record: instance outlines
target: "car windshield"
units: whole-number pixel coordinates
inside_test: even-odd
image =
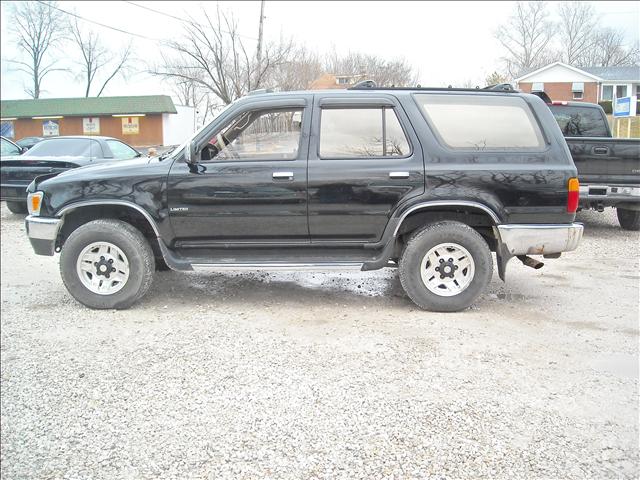
[[[73,156],[96,157],[101,157],[100,147],[96,141],[83,138],[57,138],[55,139],[47,139],[40,142],[33,146],[28,152],[29,156],[51,156],[55,157],[62,156]]]
[[[3,156],[15,155],[19,155],[21,153],[19,148],[15,145],[9,141],[3,138],[0,141],[1,148],[0,153]]]

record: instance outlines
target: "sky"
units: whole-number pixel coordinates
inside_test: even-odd
[[[266,0],[264,32],[266,41],[288,37],[320,53],[336,50],[340,54],[351,52],[371,53],[390,58],[401,56],[416,68],[420,85],[425,86],[463,85],[468,82],[482,86],[487,75],[500,68],[503,49],[493,36],[496,28],[507,21],[514,8],[514,2],[403,2],[399,1],[323,2],[285,2]],[[180,20],[191,16],[197,19],[202,8],[215,11],[216,2],[136,1],[84,2],[58,1],[60,8],[97,22],[154,39],[142,39],[80,20],[81,25],[98,33],[102,42],[114,50],[122,49],[129,41],[133,42],[137,68],[144,69],[145,62],[157,60],[161,41],[180,38],[184,25]],[[29,98],[23,89],[30,79],[6,61],[23,55],[14,44],[14,39],[8,25],[7,2],[2,1],[0,40],[1,75],[0,98],[5,99]],[[637,41],[640,34],[640,2],[613,2],[593,2],[602,25],[623,30],[631,41]],[[104,92],[104,96],[131,95],[172,94],[170,84],[144,73],[140,73],[112,81]],[[233,14],[249,46],[255,47],[260,11],[260,1],[233,2],[220,1],[220,8]],[[84,96],[84,86],[70,73],[55,72],[44,80],[42,98],[75,97]],[[73,53],[58,51],[56,55],[73,68]],[[172,15],[178,19],[143,9],[140,5]],[[551,3],[551,11],[558,5]]]

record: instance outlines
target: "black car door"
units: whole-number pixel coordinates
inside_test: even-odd
[[[357,96],[349,92],[319,94],[315,96],[312,126],[313,130],[309,154],[309,226],[312,242],[339,241],[376,242],[380,239],[391,214],[399,203],[408,198],[424,192],[424,168],[422,152],[418,141],[405,113],[395,97],[383,94]]]
[[[307,219],[307,167],[308,135],[311,119],[311,95],[301,95],[275,100],[248,102],[232,111],[206,135],[203,146],[198,148],[197,163],[188,164],[179,160],[174,163],[169,174],[168,201],[171,221],[179,247],[188,247],[249,242],[268,243],[309,243]]]

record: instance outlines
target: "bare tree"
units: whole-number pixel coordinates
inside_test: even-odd
[[[494,34],[497,39],[507,51],[508,55],[504,59],[509,76],[516,77],[522,70],[541,67],[551,59],[550,43],[556,31],[556,27],[548,18],[549,14],[544,2],[517,2],[515,13],[510,18],[506,25],[500,26]]]
[[[409,86],[415,84],[417,75],[413,67],[404,58],[396,58],[387,60],[375,55],[356,53],[350,53],[344,56],[339,56],[335,51],[326,56],[325,69],[333,74],[356,76],[360,75],[375,81],[379,86]]]
[[[589,50],[581,59],[579,66],[636,66],[640,64],[640,49],[638,45],[632,46],[625,45],[624,34],[620,31],[609,28],[604,28],[596,31],[593,37],[593,42],[592,46]]]
[[[17,37],[17,45],[28,54],[29,61],[13,60],[8,60],[20,67],[16,68],[30,76],[33,86],[25,89],[25,92],[35,99],[39,98],[42,91],[42,84],[45,77],[51,72],[66,70],[62,68],[58,68],[56,60],[48,61],[47,59],[51,51],[63,39],[65,32],[65,25],[61,12],[55,9],[56,2],[10,2],[9,7],[11,28]]]
[[[559,32],[559,37],[561,44],[561,54],[560,58],[566,63],[573,65],[584,65],[584,57],[588,55],[594,44],[595,38],[594,34],[596,26],[595,12],[591,4],[584,2],[572,1],[574,2],[560,2],[558,11],[560,19]]]
[[[319,77],[323,72],[322,63],[316,53],[310,51],[304,47],[294,47],[288,60],[274,67],[270,73],[267,81],[268,85],[277,88],[282,91],[301,90],[309,88],[310,84]]]
[[[85,97],[89,97],[91,89],[98,74],[107,70],[108,74],[96,96],[99,97],[103,92],[109,82],[119,74],[124,75],[127,71],[132,52],[132,44],[130,43],[123,49],[117,57],[100,43],[98,35],[92,31],[83,31],[79,25],[77,19],[70,25],[71,39],[79,49],[81,54],[78,62],[83,71],[78,76],[84,80],[85,88]]]
[[[183,40],[166,42],[166,46],[172,51],[172,55],[162,54],[162,61],[150,70],[150,73],[170,79],[179,79],[192,81],[220,99],[224,104],[228,104],[251,91],[264,86],[272,70],[288,61],[292,50],[292,42],[283,40],[276,43],[266,43],[263,47],[259,64],[255,54],[249,52],[238,30],[238,24],[233,18],[217,9],[213,18],[203,9],[201,17],[205,23],[200,23],[193,19],[187,21]]]

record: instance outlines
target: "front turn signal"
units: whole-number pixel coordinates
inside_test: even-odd
[[[30,215],[39,216],[42,203],[42,199],[44,194],[43,192],[35,192],[33,193],[29,193],[27,199],[27,205],[28,211]]]
[[[576,213],[579,203],[579,182],[577,178],[570,178],[568,182],[568,188],[567,211],[569,213]]]

